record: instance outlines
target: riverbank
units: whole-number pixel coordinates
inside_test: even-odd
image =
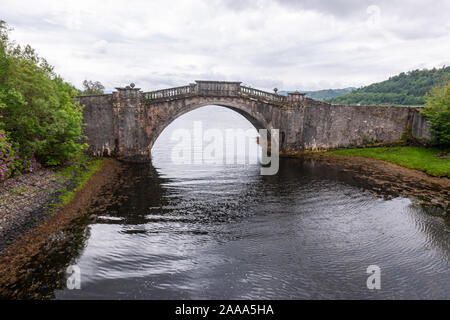
[[[330,151],[331,153],[339,155],[363,157],[390,162],[407,168],[419,170],[425,172],[431,176],[446,177],[450,178],[450,149],[429,148],[414,146],[399,146],[397,147],[382,147],[366,148],[344,149]]]
[[[74,232],[73,228],[84,228],[88,220],[86,211],[90,204],[94,202],[104,186],[109,184],[113,178],[120,174],[120,162],[110,159],[91,161],[86,168],[80,168],[68,167],[61,171],[44,170],[33,175],[26,175],[7,181],[1,186],[6,190],[13,186],[23,192],[10,192],[2,200],[10,204],[1,213],[5,220],[3,234],[6,238],[0,257],[0,298],[40,298],[45,297],[46,288],[42,288],[41,283],[33,280],[38,273],[41,280],[46,274],[57,282],[65,277],[59,272],[64,268],[54,269],[42,265],[43,257],[51,257],[54,252],[59,252],[66,249],[69,243],[79,243],[82,247],[82,240],[79,236],[81,232]],[[35,198],[27,199],[33,193]],[[70,261],[60,261],[65,265]]]
[[[70,181],[66,178],[57,176],[54,169],[45,168],[31,173],[14,177],[0,183],[0,251],[18,238],[22,234],[26,233],[30,229],[37,225],[41,224],[43,219],[49,217],[44,207],[58,198],[59,194],[58,190],[69,187]]]
[[[44,168],[31,173],[24,174],[16,176],[4,181],[0,185],[0,252],[10,244],[17,240],[28,231],[45,222],[57,209],[62,207],[68,203],[73,197],[76,191],[82,189],[93,173],[99,170],[102,160],[82,156],[73,161],[72,164],[63,168]]]
[[[344,155],[331,152],[309,152],[290,156],[299,158],[320,165],[338,168],[344,174],[349,174],[356,180],[363,181],[374,195],[383,197],[389,199],[400,196],[411,197],[419,200],[422,205],[432,207],[439,207],[443,208],[447,216],[450,214],[450,179],[446,177],[437,177],[431,176],[424,172],[408,168],[392,163],[380,160],[364,157]]]

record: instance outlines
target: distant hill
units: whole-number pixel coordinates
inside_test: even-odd
[[[357,88],[350,87],[349,88],[339,89],[329,89],[313,91],[299,91],[306,94],[307,97],[317,100],[323,100],[340,96],[344,94],[352,91],[356,89]],[[288,91],[279,91],[278,94],[285,95],[287,95]]]
[[[317,100],[323,100],[340,96],[344,94],[352,91],[356,89],[357,88],[351,87],[347,88],[339,89],[329,89],[314,91],[303,91],[305,92],[307,97]]]
[[[423,105],[425,102],[425,95],[433,86],[450,80],[450,67],[443,67],[439,69],[434,68],[430,70],[424,69],[411,71],[394,76],[382,82],[372,84],[368,86],[360,88],[344,94],[337,97],[325,99],[326,102],[341,104],[381,105],[391,104],[396,105]]]

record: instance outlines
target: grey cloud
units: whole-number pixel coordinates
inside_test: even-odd
[[[216,6],[218,2],[220,4],[221,4],[228,9],[235,11],[237,11],[248,10],[256,7],[257,9],[257,1],[253,1],[233,0],[219,0],[221,1],[216,1]],[[209,0],[205,0],[206,3],[210,3],[214,1]]]
[[[332,0],[334,1],[326,0],[291,0],[253,1],[231,0],[222,0],[221,3],[227,8],[234,11],[251,10],[251,9],[255,10],[266,5],[270,2],[273,2],[285,7],[296,10],[311,10],[322,13],[330,14],[334,16],[347,17],[356,13],[361,16],[366,15],[366,8],[375,2],[372,0]],[[386,0],[384,1],[379,1],[374,4],[383,3],[387,3],[391,1]]]
[[[86,8],[86,11],[67,11],[64,6],[59,6],[62,15],[55,11],[58,5],[39,6],[39,11],[33,10],[34,1],[15,6],[18,2],[11,0],[2,0],[11,4],[5,6],[4,18],[17,32],[19,43],[29,43],[58,67],[57,72],[81,85],[81,81],[86,77],[102,81],[109,89],[132,82],[145,90],[184,85],[195,80],[239,80],[255,87],[266,89],[317,89],[329,86],[356,86],[369,83],[421,65],[435,66],[448,60],[450,25],[450,1],[437,1],[432,4],[421,1],[383,0],[379,1],[269,0],[244,1],[240,0],[206,0],[197,7],[182,1],[173,4],[173,9],[162,10],[150,19],[149,13],[168,4],[118,2],[107,7],[96,6],[90,1],[71,2],[74,8]],[[368,29],[364,24],[370,14],[365,10],[372,4],[379,5],[381,18],[379,28]],[[73,24],[65,23],[64,16],[74,20]]]
[[[323,13],[331,14],[331,15],[347,17],[356,13],[359,15],[366,15],[366,9],[368,6],[373,4],[374,0],[336,0],[332,1],[322,0],[274,0],[282,5],[292,8],[297,9],[301,9],[312,10]]]
[[[408,40],[442,36],[450,33],[450,2],[446,0],[437,0],[432,3],[420,0],[405,1],[397,0],[380,0],[376,1],[370,0],[282,0],[253,1],[223,0],[220,2],[227,8],[234,11],[251,10],[257,10],[266,4],[271,2],[276,3],[290,10],[310,10],[318,13],[330,15],[340,19],[344,19],[350,22],[367,21],[374,12],[369,9],[370,6],[378,6],[382,22],[386,20],[392,22],[385,17],[396,17],[398,20],[395,25],[381,25],[384,29],[399,38]]]
[[[313,10],[318,12],[325,13],[335,16],[348,18],[353,15],[360,16],[367,16],[367,7],[374,5],[379,7],[383,11],[389,14],[397,14],[401,16],[418,18],[424,15],[433,18],[429,16],[432,13],[440,15],[440,16],[449,14],[442,10],[449,10],[450,6],[449,2],[445,0],[438,0],[431,3],[426,1],[418,0],[403,1],[399,0],[380,0],[376,1],[372,0],[335,0],[331,1],[327,0],[273,0],[281,5],[296,9],[300,9]]]
[[[408,40],[414,40],[446,36],[450,35],[450,23],[446,26],[440,23],[435,24],[431,24],[426,21],[422,21],[415,24],[408,23],[390,26],[383,26],[391,33],[401,39]]]
[[[243,84],[246,85],[257,88],[263,88],[272,92],[273,88],[284,88],[285,86],[283,82],[283,81],[278,80],[274,80],[274,78],[270,77],[266,77],[268,78],[258,78],[251,80],[252,81],[247,84],[248,83]]]
[[[164,88],[182,86],[192,83],[196,80],[223,80],[234,81],[240,79],[234,79],[225,74],[212,72],[188,73],[162,73],[152,72],[143,68],[138,76],[136,73],[124,75],[124,77],[135,83],[139,87],[140,87],[145,91],[150,91],[159,89]]]

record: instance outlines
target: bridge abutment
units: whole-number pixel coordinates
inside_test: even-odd
[[[133,162],[148,162],[150,158],[149,140],[144,129],[146,125],[145,112],[145,95],[139,88],[135,88],[133,83],[131,85],[123,88],[119,87],[113,92],[112,105],[114,122],[115,152],[115,156],[122,160]]]

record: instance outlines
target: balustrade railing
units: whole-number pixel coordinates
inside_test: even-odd
[[[272,102],[276,102],[283,103],[287,101],[287,97],[282,95],[278,95],[273,93],[271,93],[256,89],[243,86],[240,87],[241,91],[241,95],[246,96],[253,98],[264,100]]]
[[[179,96],[185,96],[190,94],[194,92],[194,87],[189,85],[187,86],[175,87],[173,88],[158,90],[150,92],[145,93],[147,99],[152,100],[171,98]]]
[[[195,95],[208,95],[231,96],[241,96],[277,103],[284,103],[288,102],[288,96],[280,95],[244,86],[238,85],[234,87],[226,86],[222,87],[220,83],[208,84],[206,87],[202,82],[201,84],[197,83],[186,86],[177,87],[149,92],[145,93],[147,99],[151,102],[157,100],[171,99]]]

